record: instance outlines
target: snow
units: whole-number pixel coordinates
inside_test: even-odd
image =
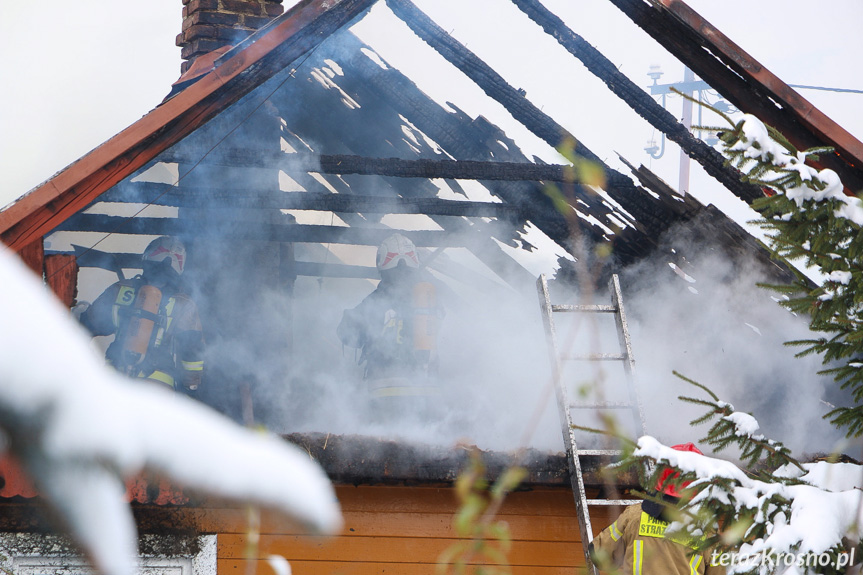
[[[651,436],[640,437],[634,456],[646,456],[661,464],[671,465],[684,472],[693,472],[698,479],[691,486],[705,486],[691,501],[695,506],[709,499],[718,500],[741,509],[757,510],[756,521],[763,522],[770,520],[763,510],[777,511],[771,499],[778,496],[790,502],[786,513],[780,510],[774,515],[766,537],[743,544],[738,551],[741,557],[753,556],[763,553],[790,553],[798,557],[808,553],[820,554],[842,544],[843,538],[856,533],[857,526],[863,521],[863,508],[860,488],[863,484],[863,467],[851,464],[833,464],[826,462],[804,464],[804,472],[789,464],[778,469],[775,474],[777,482],[767,482],[753,479],[731,462],[689,452],[680,452],[662,444]],[[756,420],[747,414],[735,413],[725,417],[747,434],[753,433],[759,428]],[[714,485],[715,478],[731,479],[735,484],[730,493]],[[751,568],[744,562],[729,567],[729,573],[746,572]],[[788,485],[779,480],[790,478],[800,479],[804,484]],[[807,573],[806,569],[798,564],[799,573]],[[679,528],[681,524],[673,524],[671,529]]]
[[[850,463],[831,463],[826,460],[812,463],[804,463],[805,472],[794,466],[790,465],[783,466],[774,472],[774,476],[780,477],[797,478],[822,489],[835,492],[863,488],[863,467]]]
[[[830,281],[838,283],[845,285],[849,284],[852,277],[851,272],[847,271],[834,271],[829,274],[827,278]]]
[[[15,454],[96,568],[111,575],[131,575],[134,571],[136,533],[131,511],[124,501],[124,479],[145,471],[160,474],[185,487],[231,499],[276,508],[314,533],[336,533],[341,527],[341,516],[333,488],[322,469],[304,452],[273,435],[242,428],[199,403],[160,387],[128,380],[111,370],[90,346],[89,336],[38,280],[7,248],[0,250],[0,316],[4,317],[0,342],[0,445]]]
[[[708,479],[719,477],[736,480],[742,482],[748,481],[745,473],[732,463],[725,461],[708,457],[692,452],[686,452],[678,451],[664,445],[651,436],[643,436],[638,440],[637,447],[633,453],[634,458],[644,456],[669,465],[682,471],[695,473],[698,479]]]
[[[756,419],[752,415],[740,412],[735,412],[722,418],[723,419],[732,422],[735,426],[738,435],[753,437],[759,429],[759,425]]]
[[[802,152],[792,155],[783,147],[770,137],[767,127],[754,115],[744,114],[741,128],[743,137],[728,149],[732,151],[742,151],[745,157],[767,161],[778,167],[797,171],[804,182],[815,180],[820,181],[825,187],[820,191],[805,185],[789,188],[784,192],[788,198],[794,200],[798,207],[802,208],[804,200],[812,200],[819,202],[828,199],[836,199],[842,203],[834,215],[850,220],[858,225],[863,225],[863,203],[860,199],[846,195],[840,177],[830,169],[818,170],[805,164],[806,153]]]

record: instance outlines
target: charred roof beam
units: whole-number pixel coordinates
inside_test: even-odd
[[[863,144],[812,105],[680,0],[655,0],[649,3],[642,0],[609,0],[635,23],[736,107],[759,118],[777,129],[798,148],[829,146],[837,148],[835,154],[822,154],[817,164],[835,170],[846,186],[855,192],[863,189]]]
[[[512,0],[514,4],[547,33],[553,37],[571,54],[582,62],[588,70],[605,83],[612,92],[628,104],[636,113],[678,145],[691,157],[704,167],[705,171],[744,201],[750,202],[764,194],[757,186],[741,182],[739,172],[724,165],[725,157],[695,136],[669,112],[656,102],[652,97],[633,82],[600,52],[580,36],[566,26],[563,21],[536,0]]]
[[[171,185],[147,182],[134,182],[113,189],[100,196],[99,202],[124,202],[179,207],[198,207],[205,204],[208,208],[289,209],[299,210],[330,211],[342,214],[351,213],[416,214],[473,217],[493,217],[503,219],[517,219],[520,211],[519,207],[503,203],[479,202],[433,198],[412,198],[314,192],[262,192],[255,190],[192,188],[180,188]]]
[[[580,183],[574,166],[559,164],[536,164],[528,162],[509,162],[489,161],[380,158],[339,154],[335,155],[327,154],[323,155],[300,153],[271,152],[265,150],[236,149],[209,154],[198,163],[238,167],[279,168],[289,175],[296,172],[317,172],[323,174],[352,174],[389,176],[407,178],[519,181],[542,181]],[[161,156],[162,161],[175,162],[189,162],[190,158],[174,153]]]
[[[252,221],[245,222],[234,220],[229,217],[222,219],[210,217],[208,226],[196,231],[194,237],[228,236],[243,240],[255,240],[286,243],[325,243],[378,246],[393,233],[400,233],[408,237],[419,247],[464,247],[474,240],[471,234],[454,234],[445,230],[403,230],[388,228],[365,228],[287,223],[283,224],[269,224]],[[78,213],[59,226],[53,231],[80,232],[91,232],[146,235],[175,235],[181,237],[189,233],[187,222],[178,218],[123,217]]]
[[[631,199],[647,193],[639,189],[631,178],[609,167],[595,154],[563,127],[524,97],[521,93],[506,82],[504,78],[463,45],[449,35],[426,15],[408,0],[386,0],[387,4],[417,35],[475,83],[489,96],[503,105],[514,118],[555,149],[568,142],[572,144],[574,153],[603,167],[606,177],[606,192],[638,220],[640,215],[635,211],[638,207]]]

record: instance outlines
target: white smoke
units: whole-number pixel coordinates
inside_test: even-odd
[[[755,284],[770,281],[752,261],[732,261],[706,245],[694,250],[691,244],[685,262],[667,246],[654,257],[627,271],[625,276],[640,387],[647,412],[648,432],[667,443],[695,441],[706,435],[707,427],[691,428],[687,422],[704,413],[704,409],[676,400],[679,395],[705,397],[703,392],[674,376],[675,371],[708,387],[722,399],[733,403],[738,410],[750,412],[758,419],[765,435],[784,442],[798,455],[808,452],[828,452],[840,445],[841,434],[821,417],[830,409],[823,400],[839,386],[830,378],[816,374],[822,368],[820,356],[794,358],[797,348],[785,346],[786,341],[812,338],[806,318],[796,316],[778,305],[775,294]],[[686,245],[686,234],[678,230],[677,245]]]

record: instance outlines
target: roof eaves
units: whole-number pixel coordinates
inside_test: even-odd
[[[722,59],[736,64],[735,69],[742,75],[762,86],[795,116],[816,133],[850,154],[859,162],[863,157],[863,144],[774,74],[758,62],[740,47],[693,10],[681,0],[659,0],[663,6],[686,24],[701,34],[712,50],[716,50]]]
[[[86,206],[102,193],[152,160],[161,152],[176,143],[241,97],[271,77],[285,65],[318,45],[332,33],[351,21],[373,4],[375,0],[306,0],[276,19],[254,42],[245,42],[224,56],[231,56],[189,87],[48,180],[0,211],[0,240],[16,252],[28,245]]]
[[[822,155],[817,165],[833,169],[839,174],[849,192],[863,187],[863,144],[771,72],[681,0],[609,0],[638,25],[739,109],[757,116],[780,131],[798,148],[829,146],[837,151],[831,155]]]

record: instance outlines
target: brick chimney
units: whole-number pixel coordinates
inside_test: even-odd
[[[275,17],[283,14],[282,0],[183,0],[183,15],[182,32],[176,37],[176,45],[182,48],[181,55],[184,61],[181,65],[181,75],[189,69],[197,57],[228,45],[234,45],[263,26]]]

